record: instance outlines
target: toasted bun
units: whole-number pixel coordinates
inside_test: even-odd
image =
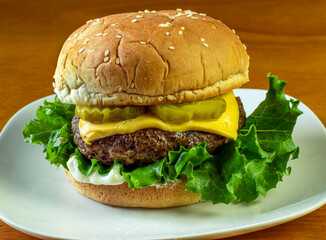
[[[75,104],[97,106],[148,105],[199,100],[225,93],[240,86],[249,80],[248,75],[249,60],[245,47],[234,32],[218,20],[190,11],[180,11],[168,10],[166,11],[150,11],[112,15],[89,21],[70,35],[62,48],[55,73],[55,90],[61,101]]]
[[[65,170],[67,176],[72,184],[79,192],[87,197],[102,203],[114,206],[127,207],[159,208],[164,208],[171,207],[188,205],[196,203],[200,201],[200,195],[192,193],[191,191],[185,191],[186,180],[174,183],[169,182],[167,185],[160,185],[159,187],[153,186],[131,190],[126,182],[120,185],[95,185],[87,183],[83,183],[75,180],[69,171]]]

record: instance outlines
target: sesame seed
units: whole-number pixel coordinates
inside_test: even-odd
[[[183,10],[179,8],[177,9],[175,10],[177,11],[181,11]]]
[[[245,44],[244,43],[243,46],[246,50],[247,48]]]
[[[164,99],[163,95],[162,97],[161,95],[159,98],[158,96],[158,101],[163,101]]]
[[[250,56],[248,54],[248,60],[250,60]]]
[[[55,88],[56,85],[54,81],[52,84],[52,86]]]
[[[77,32],[74,36],[75,39],[79,34]]]
[[[132,82],[130,86],[132,88],[136,87],[134,86],[136,85]]]
[[[145,45],[146,43],[147,42],[140,41],[140,45],[141,44]]]
[[[109,58],[110,57],[105,57],[104,60],[104,62],[108,62]]]
[[[192,16],[189,18],[194,19],[198,19],[198,17]]]
[[[142,103],[143,101],[143,99],[142,98],[138,96],[137,101],[138,99],[138,102]]]
[[[221,23],[220,19],[219,21],[218,19],[217,21]]]
[[[178,34],[181,35],[183,34],[183,31],[179,31]]]
[[[119,94],[120,93],[122,92],[122,88],[120,86],[118,89]]]
[[[210,46],[206,43],[204,43],[202,44],[206,47]]]
[[[194,15],[192,14],[196,14],[198,13],[190,10],[185,10],[184,12],[188,14]]]
[[[115,26],[117,24],[114,23],[112,24],[111,25],[111,26]]]
[[[173,25],[169,22],[167,22],[165,23],[160,24],[157,26],[161,27],[165,27],[167,28]]]
[[[237,35],[235,36],[239,39],[241,38]]]
[[[173,96],[171,95],[169,95],[167,96],[168,100],[173,100]]]
[[[93,22],[92,25],[93,26],[99,23],[97,22]]]
[[[120,35],[116,35],[116,39],[117,38],[121,39],[123,37]]]
[[[171,34],[168,32],[166,32],[165,35],[168,36]]]
[[[75,39],[73,43],[76,43],[77,41],[77,39]]]
[[[149,13],[150,11],[146,9],[147,10],[144,10],[145,13]]]
[[[81,53],[86,49],[83,48],[82,47],[79,51],[79,53]]]
[[[138,13],[144,13],[144,11],[138,11]]]
[[[205,13],[199,13],[199,15],[203,16],[207,16],[206,15]]]
[[[99,36],[103,34],[104,33],[97,33],[96,36]]]
[[[70,36],[68,39],[69,40],[71,40]]]
[[[183,30],[185,30],[185,27],[183,26],[180,28]]]
[[[181,16],[186,15],[184,13],[180,12],[178,13],[174,16],[175,18]]]
[[[108,33],[104,33],[103,36],[109,35],[108,34]]]
[[[150,12],[155,13],[156,13],[156,10],[154,10]]]
[[[203,42],[206,40],[203,38],[199,39]]]
[[[119,65],[120,63],[120,59],[118,57],[115,62],[115,63]]]
[[[167,47],[171,50],[176,49],[172,46]]]
[[[231,30],[233,31],[231,32],[236,33],[234,29]]]
[[[87,24],[93,21],[94,20],[89,20],[85,23]]]
[[[213,29],[217,29],[216,28],[215,24],[214,26],[212,26]]]
[[[108,50],[106,50],[104,54],[106,57],[108,55],[110,51]]]
[[[137,21],[138,20],[134,19],[131,21],[133,23]]]
[[[140,15],[136,15],[136,18],[142,18],[144,16]]]
[[[84,44],[87,44],[90,40],[90,38],[86,38],[84,41]]]

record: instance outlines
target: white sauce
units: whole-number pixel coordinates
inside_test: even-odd
[[[79,170],[78,167],[78,163],[75,157],[75,155],[68,160],[67,165],[68,169],[71,174],[77,181],[85,183],[90,183],[96,185],[119,185],[125,182],[125,180],[121,174],[120,172],[121,164],[116,164],[111,170],[107,176],[103,176],[99,174],[97,169],[92,173],[88,176],[83,175]]]

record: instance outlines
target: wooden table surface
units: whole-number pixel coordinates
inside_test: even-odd
[[[78,27],[90,19],[115,13],[135,11],[147,9],[153,10],[182,8],[205,13],[220,20],[235,30],[247,47],[251,57],[250,76],[251,81],[243,87],[267,89],[266,73],[270,72],[279,76],[279,78],[288,82],[286,93],[299,99],[312,109],[325,125],[326,121],[326,109],[325,105],[326,85],[325,73],[326,63],[326,1],[263,1],[257,0],[217,1],[211,0],[189,1],[183,1],[179,4],[172,0],[158,1],[143,0],[113,1],[109,0],[69,1],[64,0],[52,1],[35,0],[31,1],[17,0],[0,1],[0,104],[0,131],[13,114],[28,103],[53,93],[52,82],[58,54],[63,43],[69,34]],[[229,239],[326,239],[326,205],[314,212],[298,219],[282,225]],[[0,221],[0,239],[36,239],[12,228]]]

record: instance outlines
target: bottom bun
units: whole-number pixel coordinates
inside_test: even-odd
[[[107,204],[112,206],[129,207],[156,208],[164,208],[171,207],[188,205],[196,203],[200,201],[200,195],[185,190],[186,178],[178,182],[169,182],[165,185],[153,186],[142,188],[136,188],[133,190],[129,188],[126,182],[119,185],[96,185],[88,183],[83,183],[75,180],[69,171],[65,170],[67,176],[72,184],[79,192],[87,197],[104,204]]]

